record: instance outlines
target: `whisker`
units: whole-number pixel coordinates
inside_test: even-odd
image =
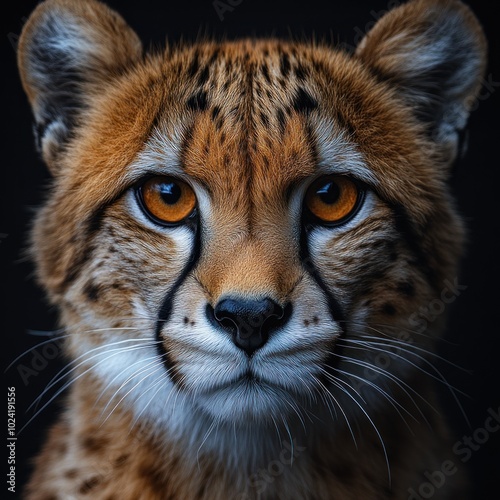
[[[136,417],[132,423],[132,427],[134,427],[140,419],[140,418],[154,399],[163,386],[168,384],[165,374],[161,373],[157,378],[155,382],[151,384],[151,385],[144,393],[149,391],[158,385],[158,388],[153,394],[146,405],[142,409]]]
[[[331,398],[336,404],[344,417],[349,430],[354,442],[356,449],[358,449],[358,445],[352,428],[348,418],[342,406],[337,399],[325,385],[318,379],[317,380],[318,382],[323,389]],[[325,374],[329,375],[327,371],[322,368],[322,370]],[[345,390],[341,387],[339,387],[343,391]],[[331,381],[335,383],[334,379]],[[337,386],[338,388],[337,384],[334,384]]]
[[[121,353],[119,352],[110,355],[87,369],[76,377],[71,379],[66,383],[61,388],[57,390],[55,394],[39,409],[36,412],[26,423],[19,431],[18,434],[19,434],[46,408],[63,392],[70,386],[75,383],[78,379],[93,369],[100,364],[108,360],[112,357]],[[28,407],[27,411],[40,399],[41,395]],[[134,349],[133,346],[127,350],[122,350],[122,352],[127,352]],[[143,346],[136,346],[137,350]],[[43,394],[44,394],[48,391],[46,389]]]
[[[109,413],[105,419],[101,422],[101,426],[105,424],[105,423],[111,416],[125,398],[145,380],[153,374],[160,370],[163,370],[163,366],[160,364],[156,364],[158,365],[149,367],[149,370],[153,368],[153,371],[142,378],[129,390],[124,394],[118,402]],[[110,397],[110,401],[106,407],[101,413],[101,417],[109,404],[114,398],[118,394],[117,390],[111,399]],[[148,370],[142,370],[134,375],[137,376]]]
[[[423,373],[436,380],[442,383],[451,389],[469,398],[470,396],[457,388],[449,384],[439,370],[429,361],[425,358],[411,351],[404,349],[401,350],[420,359],[432,368],[438,375],[438,376],[432,374],[425,370],[420,366],[401,355],[398,354],[376,346],[377,344],[373,342],[355,340],[343,338],[341,342],[351,342],[365,347],[344,346],[351,349],[356,349],[366,351],[367,347],[370,350],[375,350],[397,358],[401,359],[414,367]]]
[[[283,446],[283,442],[281,436],[281,432],[280,434],[279,428],[275,419],[273,415],[271,413],[270,417],[274,425],[277,435],[280,445],[281,448]],[[235,426],[235,422],[233,422],[233,432],[235,433]],[[236,434],[233,435],[236,438]],[[292,458],[293,456],[293,451],[292,453]],[[235,438],[235,443],[236,441],[237,443],[236,439]],[[293,443],[292,441],[292,445],[293,447]]]
[[[379,431],[377,427],[371,418],[365,410],[352,394],[340,385],[336,386],[343,391],[347,396],[351,398],[354,402],[360,409],[366,417],[375,431],[381,444],[382,448],[385,458],[387,466],[389,485],[391,485],[391,475],[389,461],[385,444]]]
[[[290,440],[290,444],[292,448],[291,453],[292,461],[294,456],[293,452],[294,442],[292,434],[290,428],[286,419],[283,415],[282,418],[283,425],[285,429]]]
[[[304,412],[309,420],[311,420],[309,415],[297,402],[292,399],[288,400],[287,398],[283,398],[284,402],[289,406],[290,406],[299,419],[304,430],[304,431],[308,431],[307,430],[303,416],[303,412]]]
[[[54,343],[55,341],[53,338],[46,340],[35,345],[26,350],[14,359],[7,367],[4,371],[5,374],[17,361],[18,361],[23,357],[28,354],[34,350],[38,349],[38,348],[47,344]],[[64,336],[58,338],[64,338],[70,336],[68,335],[64,335]]]
[[[432,351],[403,341],[399,341],[390,337],[386,337],[382,338],[366,335],[362,335],[362,338],[364,338],[381,342],[387,342],[393,344],[400,345],[417,350],[424,353],[436,358],[460,370],[469,374],[472,374],[472,371],[464,368],[452,362]],[[372,328],[380,334],[385,335],[384,333]]]
[[[138,360],[127,368],[130,368],[137,364],[141,364],[145,362],[150,361],[149,363],[138,372],[137,371],[128,376],[126,380],[120,385],[108,402],[102,411],[102,413],[106,410],[109,405],[114,397],[130,380],[144,371],[147,370],[150,365],[154,364],[157,360],[157,356],[155,355],[147,358]],[[94,403],[94,408],[100,399],[105,393],[109,387],[113,385],[114,380],[120,377],[123,373],[120,373],[114,377],[112,381],[108,383],[106,387],[101,391],[101,393]]]
[[[105,344],[92,349],[89,351],[82,354],[73,360],[56,374],[42,392],[27,409],[28,412],[35,403],[39,402],[48,391],[52,387],[68,376],[82,365],[101,355],[101,353],[96,354],[82,361],[74,366],[68,371],[64,373],[69,367],[81,359],[96,351],[107,349],[112,346],[127,342],[135,342],[138,340],[147,340],[145,339],[127,339],[115,343]],[[142,348],[149,347],[149,345],[144,346],[135,345],[125,348],[109,349],[108,352],[127,352]]]
[[[402,405],[394,398],[388,393],[376,384],[361,377],[344,371],[337,368],[336,371],[345,375],[353,377],[373,387],[376,391],[381,393],[389,402],[393,406],[412,434],[414,433],[404,417],[398,409],[398,407],[406,413],[416,422],[419,420],[412,414]]]
[[[56,337],[65,331],[65,328],[59,328],[61,329],[51,330],[40,330],[28,329],[27,328],[26,333],[31,336],[39,336],[44,337],[42,336],[51,337]]]
[[[328,409],[330,415],[333,420],[337,420],[338,419],[338,415],[336,407],[332,402],[322,390],[317,389],[318,394],[319,394],[322,401],[325,404]],[[324,388],[324,384],[320,384],[320,388]]]
[[[417,335],[433,341],[437,341],[449,344],[454,346],[458,346],[459,344],[451,341],[442,337],[426,334],[413,329],[407,327],[403,327],[400,325],[396,325],[384,323],[375,323],[368,325],[362,322],[351,320],[343,320],[344,323],[351,325],[355,325],[364,328],[368,327],[374,329],[374,326],[378,326],[387,330],[397,331],[399,332],[403,331],[408,333],[412,335]]]
[[[196,456],[197,458],[197,463],[199,471],[201,471],[201,468],[199,460],[199,455],[200,451],[204,444],[207,440],[215,427],[217,423],[218,419],[216,417],[211,423],[201,443],[198,448]]]
[[[100,400],[110,387],[114,385],[115,381],[121,377],[123,373],[119,373],[113,377],[106,385],[101,391],[99,395],[96,399],[93,405],[94,409]],[[145,359],[139,359],[130,365],[128,365],[128,368],[131,368],[138,364],[151,360],[154,357],[149,357]]]
[[[471,397],[469,395],[451,385],[437,368],[428,360],[422,356],[411,351],[401,348],[405,352],[418,358],[431,367],[438,375],[438,377],[428,372],[419,366],[403,356],[374,346],[375,343],[367,341],[361,341],[357,340],[351,342],[355,342],[361,345],[366,344],[366,347],[372,350],[376,350],[398,358],[410,364],[423,373],[445,385],[449,390],[461,412],[468,426],[470,426],[470,422],[455,392],[457,392],[467,397]],[[350,339],[343,339],[343,341],[350,342]],[[354,349],[357,347],[350,346],[345,346]]]
[[[418,392],[403,380],[392,373],[376,366],[366,361],[335,353],[336,352],[331,352],[332,355],[340,358],[347,362],[366,368],[375,372],[382,376],[387,378],[396,384],[409,398],[427,423],[427,419],[422,411],[409,392],[404,388],[406,387],[430,407],[435,413],[439,415],[439,411]]]

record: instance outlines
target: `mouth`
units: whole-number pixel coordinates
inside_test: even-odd
[[[209,395],[223,391],[252,389],[253,388],[265,385],[266,386],[272,386],[271,382],[263,381],[249,366],[242,374],[229,381],[214,386],[203,392],[207,395]]]
[[[288,391],[273,383],[262,379],[248,369],[241,375],[231,381],[213,387],[199,394],[196,400],[196,406],[204,413],[220,422],[225,422],[242,425],[259,422],[267,422],[271,423],[273,419],[280,418],[289,410],[291,395]]]

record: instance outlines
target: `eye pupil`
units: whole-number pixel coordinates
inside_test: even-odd
[[[333,224],[344,222],[355,212],[360,200],[360,192],[356,183],[351,179],[346,176],[338,175],[329,175],[317,179],[310,187],[305,196],[305,204],[310,214],[320,223]]]
[[[323,186],[318,189],[316,193],[320,199],[322,203],[329,205],[336,203],[338,201],[340,194],[340,189],[337,183],[332,182],[328,182]]]
[[[176,183],[170,182],[168,183],[163,183],[158,186],[159,193],[163,202],[169,205],[174,205],[179,202],[181,197],[182,193],[180,186]]]
[[[196,197],[192,188],[186,183],[178,179],[162,176],[156,176],[148,179],[138,188],[137,193],[141,205],[146,214],[153,218],[155,222],[170,224],[178,224],[185,220],[194,213],[196,206]]]

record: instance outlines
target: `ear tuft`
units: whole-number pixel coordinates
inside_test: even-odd
[[[486,43],[482,28],[470,9],[459,0],[413,0],[396,8],[381,18],[361,42],[356,51],[356,55],[369,66],[374,74],[394,85],[408,104],[413,107],[416,117],[423,122],[432,138],[440,147],[448,162],[452,162],[457,154],[460,133],[465,127],[471,108],[475,101],[485,69],[486,61]]]
[[[22,82],[35,116],[37,142],[47,165],[53,169],[58,155],[70,136],[79,112],[85,105],[85,96],[93,86],[98,88],[122,72],[142,55],[141,41],[120,16],[104,5],[94,0],[47,0],[38,6],[27,21],[20,38],[18,49],[18,61]]]

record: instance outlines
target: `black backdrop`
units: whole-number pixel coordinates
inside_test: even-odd
[[[456,404],[448,401],[449,415],[453,421],[457,440],[481,427],[488,415],[487,409],[497,409],[500,401],[500,330],[498,326],[499,232],[497,200],[499,164],[497,150],[500,134],[499,118],[500,84],[499,22],[495,3],[484,0],[470,0],[469,4],[483,23],[490,45],[489,66],[478,109],[474,111],[469,122],[469,149],[452,182],[459,206],[469,228],[469,243],[459,282],[467,286],[451,309],[448,338],[451,343],[443,343],[443,355],[469,370],[447,369],[447,376],[450,382],[468,395],[459,397],[470,420],[470,428],[460,416]],[[56,348],[47,349],[40,358],[29,348],[46,339],[32,333],[54,330],[56,314],[44,303],[43,294],[34,283],[31,264],[24,256],[28,229],[33,210],[41,201],[49,175],[35,152],[31,131],[32,116],[16,74],[15,45],[23,23],[37,2],[27,0],[11,3],[7,23],[2,32],[3,70],[3,117],[4,157],[2,170],[0,231],[2,330],[6,342],[4,361],[5,369],[23,352],[26,353],[6,370],[6,388],[16,386],[16,425],[19,430],[34,414],[26,409],[62,366],[64,361]],[[389,6],[397,4],[397,0],[345,0],[341,2],[313,0],[295,4],[284,1],[221,0],[162,1],[158,0],[125,1],[111,0],[107,3],[117,9],[138,33],[146,45],[160,46],[166,40],[192,39],[201,34],[224,35],[228,37],[272,35],[283,37],[317,36],[352,46]],[[477,499],[500,498],[500,431],[491,434],[468,461],[473,473]],[[30,461],[59,407],[58,400],[51,404],[18,435],[16,454],[17,488],[23,486],[30,469]]]

